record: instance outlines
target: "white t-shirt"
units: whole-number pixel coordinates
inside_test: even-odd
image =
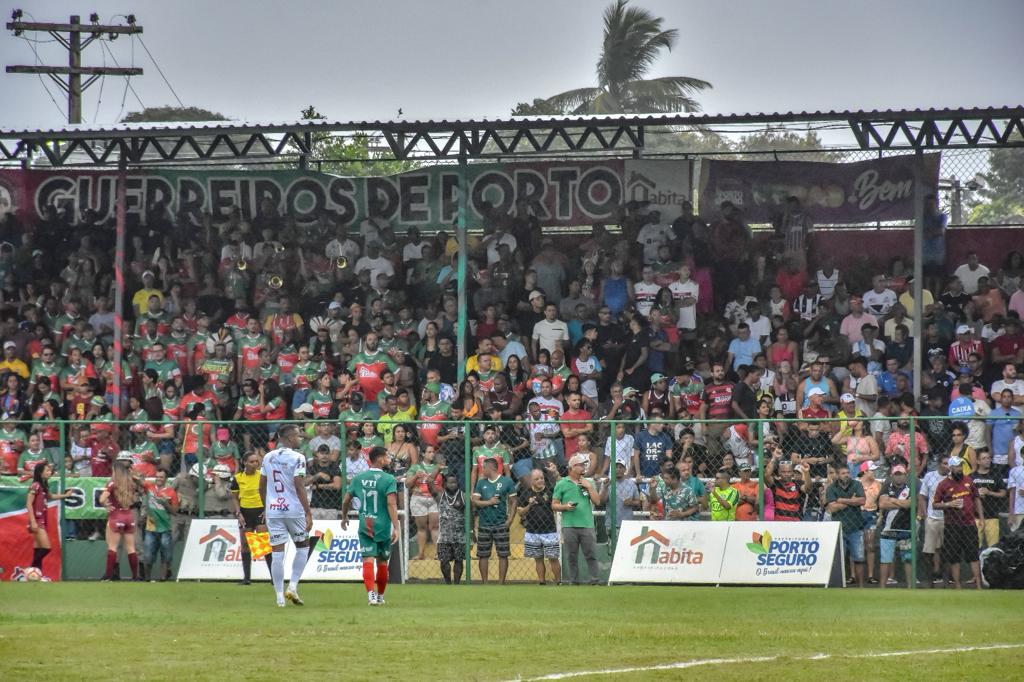
[[[486,251],[487,253],[487,260],[488,266],[495,264],[499,261],[499,247],[502,243],[508,245],[510,252],[514,253],[517,247],[517,241],[513,235],[506,233],[499,238],[496,237],[488,240]]]
[[[967,420],[968,433],[965,440],[966,444],[976,450],[989,447],[985,418],[989,416],[991,408],[986,400],[974,400],[975,414],[975,418]]]
[[[684,283],[677,281],[671,283],[668,287],[673,295],[673,299],[678,302],[685,297],[691,296],[697,301],[699,301],[699,285],[693,280],[688,280]],[[677,328],[688,330],[692,330],[696,329],[697,318],[696,313],[696,304],[687,306],[680,306],[678,315]]]
[[[302,517],[305,513],[297,495],[294,478],[306,476],[306,459],[302,454],[290,448],[278,448],[266,454],[260,471],[267,481],[266,518],[289,518]]]
[[[748,315],[746,322],[750,328],[751,333],[751,337],[763,343],[766,337],[769,337],[771,333],[771,322],[766,316],[761,315],[757,321],[753,321]]]
[[[986,277],[990,275],[990,270],[986,266],[979,264],[976,270],[971,270],[968,264],[964,263],[955,270],[954,274],[961,282],[965,293],[972,296],[977,293],[978,285],[978,280],[982,277]]]
[[[356,275],[363,270],[371,270],[370,281],[371,285],[376,285],[378,274],[386,274],[390,277],[394,277],[394,269],[392,263],[387,259],[382,256],[373,259],[368,256],[363,256],[357,261],[355,269]]]
[[[601,367],[600,363],[595,356],[591,356],[588,360],[582,360],[578,357],[574,359],[572,367],[577,375],[584,374],[592,374],[600,371]],[[581,392],[584,396],[595,399],[598,397],[598,389],[596,380],[592,379],[586,379],[581,384]]]
[[[540,349],[544,349],[550,352],[556,349],[559,340],[568,342],[569,338],[568,329],[566,323],[560,320],[548,321],[546,318],[537,322],[533,328],[532,339],[537,340],[539,344]]]
[[[927,503],[927,514],[929,518],[936,519],[944,519],[944,512],[941,510],[933,510],[935,492],[938,484],[946,477],[934,470],[927,473],[924,477],[921,483],[920,494],[926,497]]]
[[[990,394],[996,396],[996,400],[1004,389],[1008,389],[1012,391],[1014,396],[1018,396],[1024,395],[1024,381],[1016,378],[1011,384],[1001,379],[993,383]]]
[[[325,256],[332,260],[337,258],[343,256],[353,265],[360,255],[360,247],[354,240],[346,239],[343,243],[337,239],[333,239],[325,246]]]
[[[1010,508],[1012,513],[1017,514],[1024,514],[1024,497],[1020,496],[1020,491],[1024,490],[1024,466],[1018,465],[1009,471],[1007,486],[1009,488],[1014,489]]]
[[[886,315],[898,300],[896,294],[892,290],[888,288],[879,293],[872,289],[865,293],[862,298],[865,310],[869,313],[878,316],[882,316]]]
[[[625,433],[622,439],[616,439],[610,438],[606,440],[605,453],[606,458],[611,459],[614,452],[615,462],[624,464],[627,468],[627,472],[630,465],[634,442],[633,436],[629,433]]]
[[[839,276],[839,271],[834,268],[831,276],[826,276],[820,268],[815,275],[819,286],[819,292],[823,299],[828,300],[833,297],[835,288],[838,282]]]
[[[562,402],[554,397],[550,398],[545,398],[541,396],[536,396],[530,400],[528,404],[536,403],[540,406],[541,414],[548,417],[553,418],[560,416],[564,410]]]
[[[662,244],[667,243],[670,228],[664,225],[646,224],[640,230],[637,237],[637,243],[643,244],[643,260],[646,265],[656,261],[658,249]]]
[[[404,246],[402,254],[402,259],[404,263],[408,263],[409,261],[422,259],[422,250],[427,243],[426,241],[422,241],[418,244],[409,243]]]
[[[648,316],[653,305],[658,292],[662,287],[655,282],[649,283],[641,281],[634,285],[634,289],[637,311],[644,317]]]

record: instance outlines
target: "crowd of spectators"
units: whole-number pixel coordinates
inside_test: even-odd
[[[667,519],[757,518],[758,442],[765,443],[765,514],[778,519],[842,518],[846,533],[885,532],[915,450],[918,475],[939,470],[948,455],[960,459],[965,472],[991,471],[1011,494],[983,507],[985,518],[1008,511],[1016,524],[1024,510],[1020,420],[1023,393],[1024,258],[1014,250],[998,268],[971,254],[965,264],[945,262],[945,218],[933,200],[926,211],[925,300],[914,301],[910,263],[899,254],[883,263],[864,258],[842,271],[828,251],[814,251],[814,216],[791,197],[771,230],[752,230],[729,201],[698,216],[685,201],[677,217],[631,201],[615,220],[572,238],[547,234],[522,201],[507,216],[486,208],[483,233],[468,235],[466,359],[461,383],[457,344],[458,242],[451,231],[428,232],[392,223],[373,203],[365,220],[343,225],[329,212],[302,224],[266,199],[255,215],[173,215],[160,203],[129,223],[122,367],[113,367],[114,231],[90,211],[76,217],[52,206],[37,224],[21,225],[9,214],[0,225],[2,324],[0,473],[23,476],[47,456],[74,475],[107,476],[118,452],[128,450],[141,477],[164,471],[179,492],[181,514],[195,513],[198,461],[208,469],[207,511],[230,513],[230,481],[244,455],[272,448],[280,420],[304,420],[307,454],[324,473],[314,481],[314,506],[340,507],[339,471],[357,474],[374,445],[386,446],[411,492],[421,544],[436,536],[445,471],[468,497],[491,467],[520,484],[525,505],[535,469],[553,491],[562,477],[592,480],[595,507],[606,503],[613,484],[619,521],[639,510]],[[912,331],[914,315],[922,315],[924,363],[914,366]],[[121,414],[132,426],[114,423],[116,373],[121,373]],[[83,423],[67,432],[66,446],[52,419]],[[959,421],[922,419],[910,433],[910,416],[955,416]],[[922,395],[912,394],[913,374],[920,373]]]

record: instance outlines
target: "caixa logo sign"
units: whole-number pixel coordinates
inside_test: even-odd
[[[756,562],[758,567],[758,576],[763,574],[761,567],[766,567],[764,574],[779,572],[768,570],[768,567],[795,569],[800,573],[816,565],[821,547],[820,541],[813,538],[790,538],[784,539],[774,538],[767,530],[762,533],[752,532],[752,541],[746,544],[747,549],[756,555]]]

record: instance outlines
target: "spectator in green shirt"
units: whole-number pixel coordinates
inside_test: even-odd
[[[853,561],[856,580],[859,587],[864,587],[865,569],[865,555],[862,507],[867,499],[861,483],[852,477],[848,466],[843,465],[838,468],[838,478],[826,489],[826,505],[832,519],[841,523],[845,552]]]
[[[561,479],[556,483],[552,496],[552,511],[563,513],[561,519],[563,544],[567,553],[567,564],[563,581],[573,584],[578,584],[578,555],[581,548],[587,563],[590,584],[598,584],[598,565],[596,557],[596,537],[594,528],[593,505],[600,503],[600,498],[592,482],[582,477],[588,463],[586,457],[577,455],[570,459],[568,466],[568,477]]]
[[[477,554],[482,582],[487,584],[489,559],[494,546],[499,559],[499,583],[504,584],[506,579],[510,552],[509,529],[515,514],[515,500],[512,496],[516,487],[511,478],[498,474],[498,460],[492,457],[484,460],[482,469],[484,475],[476,481],[470,503],[477,511],[478,520],[477,539]]]
[[[728,471],[719,470],[716,475],[715,484],[711,489],[708,499],[708,505],[712,521],[734,521],[736,516],[736,509],[739,499],[739,492],[731,486]]]

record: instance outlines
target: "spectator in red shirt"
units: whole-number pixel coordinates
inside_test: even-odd
[[[560,427],[564,438],[565,458],[569,459],[578,452],[577,435],[593,432],[593,423],[570,423],[590,420],[592,416],[588,410],[582,408],[582,396],[578,393],[570,393],[566,400],[569,409],[562,413],[560,419],[561,423]]]
[[[979,542],[978,529],[983,528],[984,518],[982,503],[976,486],[970,477],[964,474],[964,460],[958,456],[949,457],[949,476],[937,484],[933,502],[933,508],[944,512],[944,523],[943,544],[941,550],[943,558],[949,565],[950,573],[956,589],[961,589],[960,574],[960,561],[969,562],[972,572],[972,581],[977,589],[981,588],[979,569]]]

